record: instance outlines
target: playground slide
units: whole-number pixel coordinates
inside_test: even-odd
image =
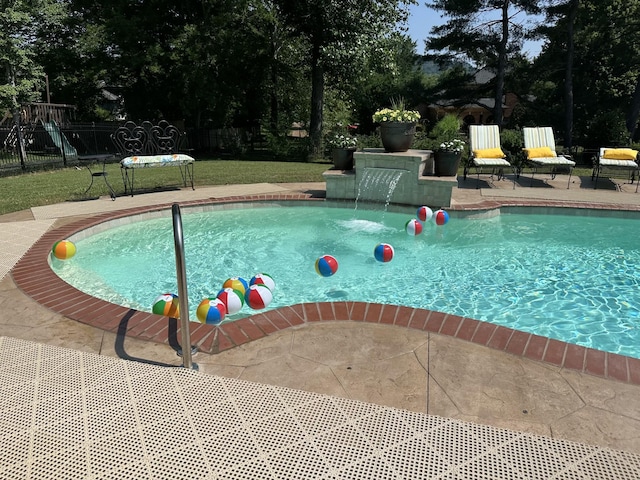
[[[43,122],[43,126],[50,136],[54,143],[60,150],[61,152],[64,147],[64,153],[67,158],[76,157],[78,156],[77,150],[71,145],[65,135],[61,131],[59,127],[56,122],[52,120],[53,121],[47,122]]]

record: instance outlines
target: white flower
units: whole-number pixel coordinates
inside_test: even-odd
[[[465,142],[459,139],[455,139],[453,140],[444,142],[439,146],[440,150],[455,152],[462,152],[465,144]]]

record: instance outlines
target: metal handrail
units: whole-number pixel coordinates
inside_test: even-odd
[[[197,369],[197,365],[192,362],[192,351],[190,335],[188,295],[187,288],[184,246],[182,223],[180,208],[177,203],[172,205],[172,212],[177,273],[180,320],[183,367],[191,369]]]

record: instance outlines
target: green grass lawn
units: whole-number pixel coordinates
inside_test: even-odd
[[[0,215],[27,209],[31,207],[84,199],[83,194],[92,179],[86,167],[70,168],[21,174],[13,176],[0,177]],[[320,182],[324,181],[321,173],[332,167],[330,161],[305,163],[294,162],[232,160],[198,160],[195,165],[195,186],[257,183]],[[169,186],[181,186],[181,179],[178,168],[150,168],[137,171],[135,179],[135,191],[151,191]],[[124,195],[124,186],[121,175],[119,163],[107,164],[107,177],[118,195]],[[110,194],[102,178],[96,177],[92,188],[88,195],[92,197]],[[574,175],[591,176],[591,168],[575,168]],[[99,171],[101,166],[93,165],[92,170]],[[459,174],[463,174],[461,166]]]
[[[34,207],[68,201],[82,200],[84,192],[91,182],[91,177],[86,167],[72,168],[34,172],[4,177],[0,177],[0,215]],[[257,183],[316,182],[323,182],[322,173],[333,166],[328,162],[306,163],[266,161],[214,160],[198,160],[195,165],[195,186]],[[181,177],[178,168],[149,168],[136,171],[134,186],[136,190],[150,191],[171,186],[182,186]],[[124,186],[121,175],[119,163],[107,164],[107,178],[118,195],[124,194]],[[102,178],[96,177],[92,188],[87,195],[91,197],[110,194]],[[100,171],[102,166],[93,165],[91,170]]]

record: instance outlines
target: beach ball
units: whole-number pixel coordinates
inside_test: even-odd
[[[241,291],[230,288],[224,288],[219,291],[216,298],[217,298],[223,302],[225,306],[227,315],[234,314],[241,310],[244,304],[244,295]]]
[[[421,222],[415,219],[411,219],[406,223],[405,228],[407,234],[414,236],[420,235],[423,231],[423,227]]]
[[[172,318],[179,318],[179,299],[177,295],[170,293],[166,293],[157,297],[154,302],[152,307],[152,311],[154,314],[166,316]]]
[[[253,309],[262,309],[267,307],[271,303],[272,299],[272,293],[270,289],[264,285],[260,284],[254,284],[249,287],[245,294],[245,300],[249,307]]]
[[[240,291],[244,295],[249,286],[247,281],[243,278],[239,277],[230,277],[223,283],[222,288],[231,288]]]
[[[275,282],[271,276],[267,274],[263,273],[258,273],[251,278],[249,285],[259,284],[264,285],[269,288],[273,292],[275,289]]]
[[[323,255],[316,260],[315,265],[316,272],[323,277],[327,277],[331,276],[337,272],[338,266],[338,262],[333,256],[329,255]]]
[[[429,221],[433,216],[433,212],[432,209],[427,206],[422,206],[418,208],[417,213],[417,217],[420,221],[425,222]]]
[[[52,253],[57,259],[64,260],[68,259],[74,256],[76,252],[76,247],[74,243],[70,241],[66,240],[62,240],[55,243],[52,248]]]
[[[225,304],[218,298],[209,297],[202,300],[198,306],[196,312],[196,316],[201,323],[212,324],[217,324],[221,323],[225,316],[226,308]]]
[[[382,243],[377,245],[374,249],[374,255],[377,261],[382,262],[388,262],[392,260],[394,255],[394,249],[390,244]]]
[[[443,225],[447,223],[449,219],[449,215],[445,210],[441,209],[440,209],[435,212],[435,221],[437,225]]]

